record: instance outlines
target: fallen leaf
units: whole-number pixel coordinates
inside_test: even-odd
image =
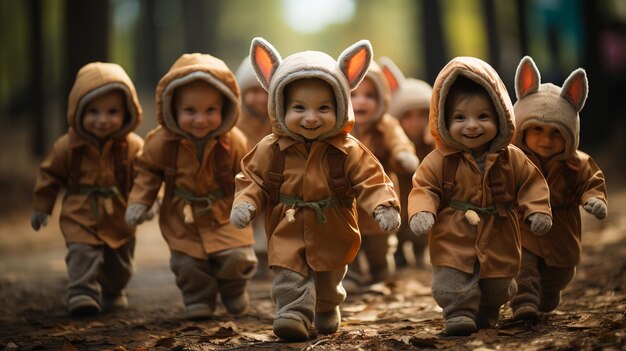
[[[62,351],[78,351],[78,349],[72,344],[68,341],[65,341],[62,347]]]
[[[155,347],[160,347],[171,348],[176,342],[175,338],[170,337],[166,337],[159,340],[155,343]]]

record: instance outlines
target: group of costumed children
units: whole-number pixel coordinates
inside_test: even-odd
[[[411,242],[415,264],[422,265],[427,241],[432,269],[432,296],[442,308],[446,335],[464,335],[497,325],[502,305],[509,302],[515,319],[531,320],[559,306],[561,292],[573,278],[581,253],[581,207],[600,220],[607,216],[607,196],[603,173],[590,157],[579,150],[579,114],[587,98],[588,86],[585,70],[576,69],[561,86],[541,82],[539,71],[530,57],[522,58],[515,76],[516,105],[512,104],[507,91],[496,71],[481,59],[456,57],[441,70],[432,87],[423,81],[405,77],[388,57],[374,63],[371,44],[363,39],[344,50],[337,59],[318,51],[303,51],[284,58],[266,39],[254,38],[248,56],[235,75],[222,60],[207,54],[183,54],[156,85],[157,126],[143,139],[134,133],[143,114],[133,84],[119,64],[94,62],[79,70],[68,100],[68,132],[58,139],[41,165],[35,187],[31,223],[35,231],[46,225],[60,189],[66,189],[58,221],[67,245],[67,304],[70,315],[88,315],[129,306],[125,289],[133,273],[136,226],[157,213],[161,232],[171,252],[170,266],[182,295],[187,319],[212,318],[218,298],[229,313],[244,314],[250,302],[246,287],[257,270],[272,275],[271,297],[276,307],[273,330],[281,340],[307,340],[313,327],[321,334],[335,333],[341,325],[340,306],[349,292],[392,278],[397,264],[406,264],[404,243]]]

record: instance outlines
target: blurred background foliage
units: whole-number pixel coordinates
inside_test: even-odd
[[[284,57],[301,50],[321,50],[336,58],[347,46],[361,39],[370,39],[376,60],[382,56],[391,57],[407,76],[419,78],[432,84],[439,71],[451,57],[463,55],[475,56],[487,61],[500,73],[514,102],[513,78],[518,62],[525,55],[532,56],[540,69],[543,81],[561,85],[570,72],[578,67],[586,68],[590,83],[589,99],[581,115],[581,148],[596,148],[624,154],[626,134],[623,118],[626,110],[626,0],[257,0],[0,0],[0,126],[2,145],[0,168],[0,188],[25,172],[31,173],[55,140],[66,131],[65,110],[67,95],[79,68],[90,61],[110,61],[122,65],[136,84],[145,113],[140,135],[155,127],[154,108],[154,90],[159,79],[182,53],[191,52],[209,53],[222,59],[234,72],[248,51],[252,37],[262,36],[271,42]]]

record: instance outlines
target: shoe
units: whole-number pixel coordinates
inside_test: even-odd
[[[246,290],[242,294],[236,295],[226,296],[222,296],[222,301],[227,311],[233,315],[237,315],[242,313],[247,309],[249,302],[249,296]]]
[[[123,310],[128,308],[128,300],[125,294],[119,294],[121,295],[108,296],[104,296],[103,299],[103,310]]]
[[[203,303],[197,303],[195,304],[191,304],[186,306],[185,317],[190,320],[202,320],[210,318],[213,316],[214,309],[215,308]]]
[[[101,311],[99,303],[95,299],[90,296],[86,295],[75,295],[77,296],[70,297],[68,301],[68,310],[70,315],[75,316],[88,316],[97,314]]]
[[[331,334],[335,333],[338,329],[341,322],[341,316],[340,311],[338,305],[336,308],[330,311],[316,313],[315,318],[315,325],[318,330],[320,334]]]
[[[539,316],[537,306],[533,304],[527,303],[529,304],[523,304],[516,308],[513,312],[513,320],[537,320]]]
[[[472,333],[477,331],[476,323],[472,318],[465,316],[457,316],[446,320],[445,328],[445,332],[447,335],[456,336],[470,335]]]
[[[499,320],[499,312],[500,308],[491,306],[480,306],[476,318],[476,326],[481,329],[494,328]]]
[[[273,325],[273,330],[275,335],[282,339],[286,341],[303,341],[308,339],[309,337],[308,329],[303,321],[295,318],[283,318],[279,317],[274,320]]]
[[[544,312],[548,312],[552,311],[558,307],[560,300],[561,291],[553,292],[547,292],[543,291],[540,298],[539,311]]]

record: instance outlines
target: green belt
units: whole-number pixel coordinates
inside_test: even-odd
[[[492,215],[497,213],[497,209],[495,205],[487,207],[479,207],[469,202],[461,201],[462,200],[451,199],[448,206],[456,209],[465,211],[472,210],[478,213],[486,215]],[[512,203],[507,203],[505,207],[509,211],[512,207]]]
[[[197,196],[190,193],[180,188],[176,187],[174,190],[174,194],[188,203],[194,203],[192,202],[201,203],[206,203],[205,207],[194,209],[194,214],[199,215],[203,215],[211,211],[213,203],[224,196],[221,189],[217,189],[205,196]]]
[[[327,218],[321,209],[335,207],[339,206],[339,202],[336,197],[332,197],[316,201],[304,201],[297,197],[294,197],[287,195],[281,193],[279,197],[279,202],[288,206],[292,208],[296,207],[300,208],[307,207],[315,211],[318,223],[326,223]]]
[[[102,187],[87,185],[80,185],[78,192],[74,193],[90,197],[90,201],[92,208],[93,213],[96,219],[99,218],[99,207],[97,202],[96,195],[99,196],[112,198],[120,195],[119,189],[115,186],[106,187]]]

